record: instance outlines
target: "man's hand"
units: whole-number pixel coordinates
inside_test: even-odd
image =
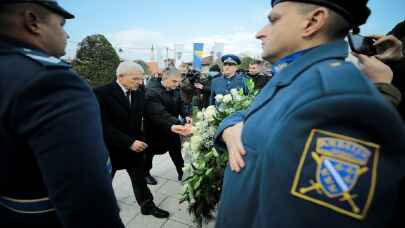
[[[194,83],[194,87],[201,90],[205,87],[200,83]]]
[[[174,133],[184,136],[189,136],[192,132],[192,125],[190,124],[186,124],[184,125],[172,125],[171,130]]]
[[[183,131],[185,130],[185,126],[181,125],[172,125],[171,127],[171,131],[174,133],[179,134]]]
[[[181,135],[186,137],[192,135],[192,125],[190,124],[185,124],[185,126],[184,124],[185,128],[181,134]]]
[[[192,123],[192,118],[190,117],[186,117],[186,124],[190,124],[190,126],[193,122]]]
[[[373,35],[371,36],[367,36],[376,40],[374,44],[374,46],[376,46],[378,54],[374,57],[376,57],[382,61],[396,61],[400,60],[403,56],[403,45],[401,41],[394,36],[393,35],[383,36],[377,35]]]
[[[147,144],[141,141],[137,140],[131,145],[130,149],[135,152],[139,153],[144,151],[148,146]]]
[[[224,130],[223,134],[222,135],[222,139],[225,143],[227,146],[228,151],[229,155],[229,160],[230,166],[232,171],[239,172],[240,172],[241,169],[245,167],[245,163],[242,157],[247,154],[243,146],[241,139],[242,130],[244,125],[243,122],[241,122],[237,124]]]
[[[371,57],[353,52],[352,54],[359,59],[360,67],[361,70],[369,79],[370,80],[375,83],[391,83],[393,79],[393,72],[388,65],[385,64],[374,56]]]

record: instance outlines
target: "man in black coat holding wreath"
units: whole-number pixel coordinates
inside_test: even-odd
[[[150,171],[152,168],[153,155],[166,153],[168,151],[178,173],[178,181],[182,180],[183,174],[184,161],[181,152],[181,144],[180,135],[187,135],[190,131],[191,119],[189,116],[192,114],[186,112],[178,89],[181,81],[181,72],[173,68],[167,68],[163,73],[161,84],[159,87],[148,89],[146,93],[146,102],[144,120],[145,118],[145,134],[150,148],[150,152],[146,154],[146,173],[145,178],[148,184],[157,184],[157,181],[150,175]]]

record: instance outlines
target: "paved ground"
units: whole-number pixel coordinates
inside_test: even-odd
[[[126,171],[118,171],[115,175],[113,185],[121,210],[120,214],[123,221],[127,228],[192,228],[196,227],[187,211],[187,203],[179,204],[180,195],[182,191],[182,185],[177,179],[177,172],[167,153],[164,155],[155,157],[152,171],[152,175],[158,179],[158,185],[153,186],[149,186],[155,199],[155,204],[164,209],[169,211],[171,215],[169,219],[158,219],[151,216],[145,216],[140,213],[140,209],[135,200],[130,181]],[[210,223],[203,228],[214,228],[214,223]]]

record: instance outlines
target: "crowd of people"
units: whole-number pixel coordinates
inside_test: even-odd
[[[54,0],[5,0],[0,2],[0,133],[1,158],[0,165],[0,227],[124,227],[119,215],[119,209],[111,183],[117,170],[125,170],[129,175],[135,197],[143,215],[151,215],[157,218],[167,218],[171,214],[155,205],[153,195],[148,186],[157,184],[156,178],[151,175],[154,156],[169,152],[179,181],[183,180],[184,160],[181,151],[182,137],[192,135],[193,109],[215,105],[215,96],[229,94],[232,88],[242,89],[244,94],[250,94],[246,81],[252,80],[260,92],[248,110],[235,113],[224,120],[218,129],[214,142],[218,151],[229,154],[229,164],[226,169],[216,223],[217,228],[240,227],[403,227],[405,180],[405,156],[404,129],[405,106],[402,101],[404,65],[405,21],[400,23],[387,35],[371,36],[375,53],[371,55],[355,51],[350,54],[358,61],[348,60],[348,44],[344,39],[351,32],[356,35],[371,13],[366,0],[351,1],[325,0],[271,0],[272,10],[268,17],[269,22],[255,37],[262,42],[263,59],[252,62],[246,72],[239,68],[242,59],[230,53],[221,57],[221,65],[212,65],[206,75],[182,65],[180,69],[169,67],[145,82],[145,69],[133,61],[120,62],[112,83],[92,89],[64,62],[58,58],[64,55],[68,36],[63,28],[65,20],[75,18]],[[265,60],[272,64],[271,72],[264,68]]]

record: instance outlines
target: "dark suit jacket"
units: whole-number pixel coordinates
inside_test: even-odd
[[[256,90],[261,90],[267,83],[267,82],[272,78],[263,74],[253,75],[248,74],[247,76],[251,79],[253,80],[255,87]]]
[[[161,79],[159,78],[153,78],[149,79],[149,80],[146,86],[147,89],[152,88],[156,88],[161,86]]]
[[[142,118],[144,110],[144,89],[139,89],[132,93],[131,101],[131,107],[129,101],[120,87],[115,81],[113,83],[94,89],[99,102],[101,110],[104,134],[104,138],[109,152],[113,168],[116,169],[123,169],[133,167],[139,164],[142,159],[142,154],[136,153],[129,149],[135,140],[139,140],[143,141],[142,126]]]
[[[180,143],[180,136],[171,132],[171,126],[176,125],[183,124],[178,117],[179,115],[185,118],[186,116],[180,94],[179,90],[168,91],[161,85],[158,87],[147,89],[146,94],[146,98],[145,113],[144,117],[145,121],[145,134],[152,151],[157,154],[163,153],[174,146],[179,147]]]

